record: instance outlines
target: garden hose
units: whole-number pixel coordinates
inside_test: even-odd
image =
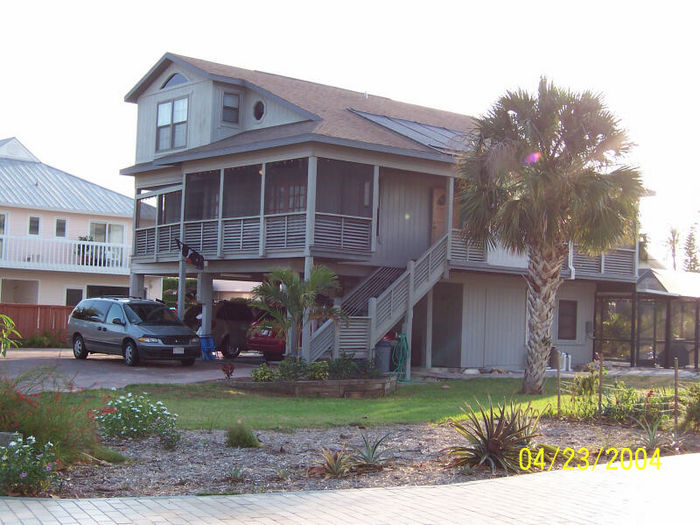
[[[399,336],[398,342],[395,346],[392,353],[392,360],[394,367],[394,372],[397,376],[398,382],[403,382],[407,381],[406,376],[406,370],[405,368],[408,357],[408,346],[406,334],[402,333]]]

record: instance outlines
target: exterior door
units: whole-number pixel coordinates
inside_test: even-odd
[[[443,188],[432,188],[432,216],[431,239],[431,244],[433,244],[446,233],[446,221],[447,199],[446,190]]]

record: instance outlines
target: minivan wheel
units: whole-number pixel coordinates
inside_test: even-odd
[[[73,338],[73,352],[75,358],[83,360],[87,358],[88,354],[83,338],[79,334]]]
[[[239,356],[240,352],[240,348],[232,345],[228,336],[222,341],[222,353],[225,358],[233,359]]]
[[[124,348],[124,361],[127,366],[136,366],[139,361],[139,357],[138,350],[136,346],[132,341],[128,341]]]
[[[182,365],[188,367],[188,366],[192,366],[195,362],[195,358],[188,358],[186,359],[182,359],[181,361]]]

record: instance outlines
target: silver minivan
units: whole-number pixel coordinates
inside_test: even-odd
[[[82,300],[73,310],[68,320],[67,339],[72,346],[75,359],[85,359],[91,353],[101,353],[123,355],[125,365],[136,366],[140,360],[180,360],[184,366],[190,366],[201,353],[200,339],[191,329],[184,325],[170,309],[160,302],[135,298],[121,298],[102,297]]]

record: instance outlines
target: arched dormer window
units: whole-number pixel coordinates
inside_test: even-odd
[[[175,73],[169,77],[164,83],[161,87],[161,89],[170,88],[188,82],[188,79],[183,75],[179,73]]]

